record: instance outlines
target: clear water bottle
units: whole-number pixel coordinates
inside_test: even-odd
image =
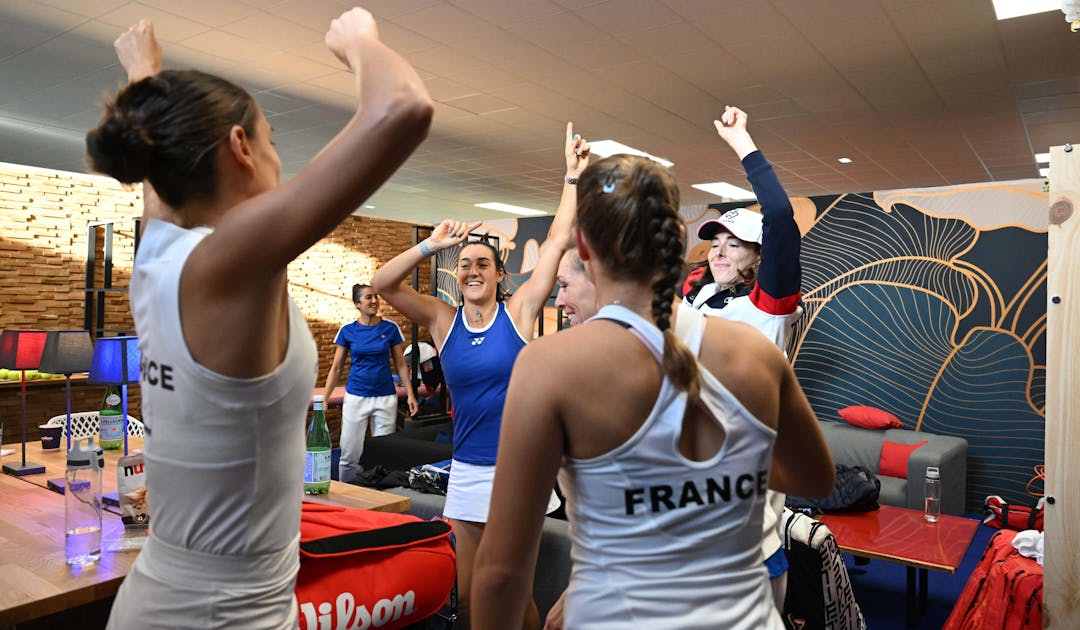
[[[109,384],[99,412],[99,431],[101,448],[109,450],[121,448],[123,442],[123,436],[124,420],[122,406],[122,400],[118,386]]]
[[[324,395],[315,395],[313,399],[313,410],[306,441],[306,451],[304,481],[304,492],[309,495],[322,494],[327,494],[330,488],[331,472],[331,441],[324,410]]]
[[[926,468],[925,483],[925,498],[924,517],[927,522],[934,523],[939,520],[940,512],[940,479],[939,468],[932,466]]]
[[[103,450],[94,444],[94,437],[90,436],[78,439],[67,455],[65,501],[65,559],[67,564],[76,566],[94,563],[99,559],[101,547],[102,511],[102,472],[104,465]]]

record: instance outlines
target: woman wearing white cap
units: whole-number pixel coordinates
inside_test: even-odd
[[[761,214],[742,208],[730,210],[720,217],[703,223],[698,230],[699,239],[711,240],[707,265],[695,271],[684,285],[680,311],[692,309],[753,325],[782,349],[786,349],[792,327],[802,313],[799,304],[801,279],[800,250],[800,235],[787,194],[769,163],[757,148],[747,130],[748,117],[742,110],[728,105],[720,121],[714,121],[718,133],[739,156],[762,210]]]
[[[719,218],[705,222],[698,229],[699,238],[712,241],[705,266],[695,270],[684,285],[676,327],[679,336],[685,338],[684,326],[695,318],[684,316],[688,310],[698,310],[706,314],[751,324],[785,351],[794,325],[802,313],[799,303],[801,290],[800,234],[788,196],[771,166],[756,146],[747,130],[748,117],[742,110],[727,105],[720,120],[714,122],[718,133],[739,156],[762,210],[761,214],[742,208],[731,209]],[[765,507],[762,550],[772,583],[775,603],[782,612],[786,590],[787,564],[778,531],[778,523],[784,507],[785,495],[769,490]]]

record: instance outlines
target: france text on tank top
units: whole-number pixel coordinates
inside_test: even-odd
[[[152,535],[175,547],[219,555],[250,556],[288,550],[298,536],[305,446],[304,428],[310,397],[315,383],[318,357],[312,336],[300,309],[289,299],[289,342],[283,362],[270,374],[252,379],[227,378],[195,362],[184,342],[179,309],[180,274],[192,249],[210,232],[207,228],[188,229],[153,219],[147,225],[139,249],[130,286],[130,298],[142,356],[141,386],[143,419],[149,432],[145,442],[148,499],[153,517]]]
[[[461,306],[440,351],[441,361],[445,379],[453,402],[454,439],[453,454],[455,460],[477,465],[494,465],[503,408],[512,368],[517,355],[527,342],[518,332],[504,305],[500,302],[492,322],[485,329],[472,329],[467,324]]]
[[[677,450],[686,408],[686,397],[665,377],[656,403],[639,430],[623,444],[597,458],[583,459],[566,458],[559,477],[567,502],[574,565],[565,607],[566,627],[733,628],[782,628],[773,602],[761,551],[762,516],[775,431],[754,418],[720,382],[701,368],[701,401],[725,431],[724,443],[716,455],[703,462],[690,461]],[[651,323],[622,306],[607,305],[595,317],[614,319],[630,324],[658,358],[663,348],[663,334]],[[705,318],[696,313],[687,342],[696,356],[700,350]]]
[[[335,337],[334,343],[345,348],[350,356],[350,366],[345,388],[346,392],[357,396],[370,397],[386,396],[396,394],[390,367],[391,348],[405,342],[398,324],[382,318],[378,323],[368,326],[355,321],[341,327]]]

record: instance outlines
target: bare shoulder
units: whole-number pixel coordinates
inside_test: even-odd
[[[533,369],[544,378],[573,383],[579,387],[594,381],[610,382],[622,375],[634,374],[634,370],[621,370],[612,366],[635,364],[629,362],[653,362],[648,350],[621,326],[612,322],[593,321],[553,334],[546,335],[527,344],[519,356],[518,365],[525,369]]]

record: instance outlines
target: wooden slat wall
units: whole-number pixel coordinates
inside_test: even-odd
[[[1047,628],[1080,629],[1080,501],[1076,492],[1080,484],[1080,215],[1080,146],[1073,148],[1051,147],[1049,242],[1046,421],[1046,492],[1049,497],[1045,525],[1044,620]]]

